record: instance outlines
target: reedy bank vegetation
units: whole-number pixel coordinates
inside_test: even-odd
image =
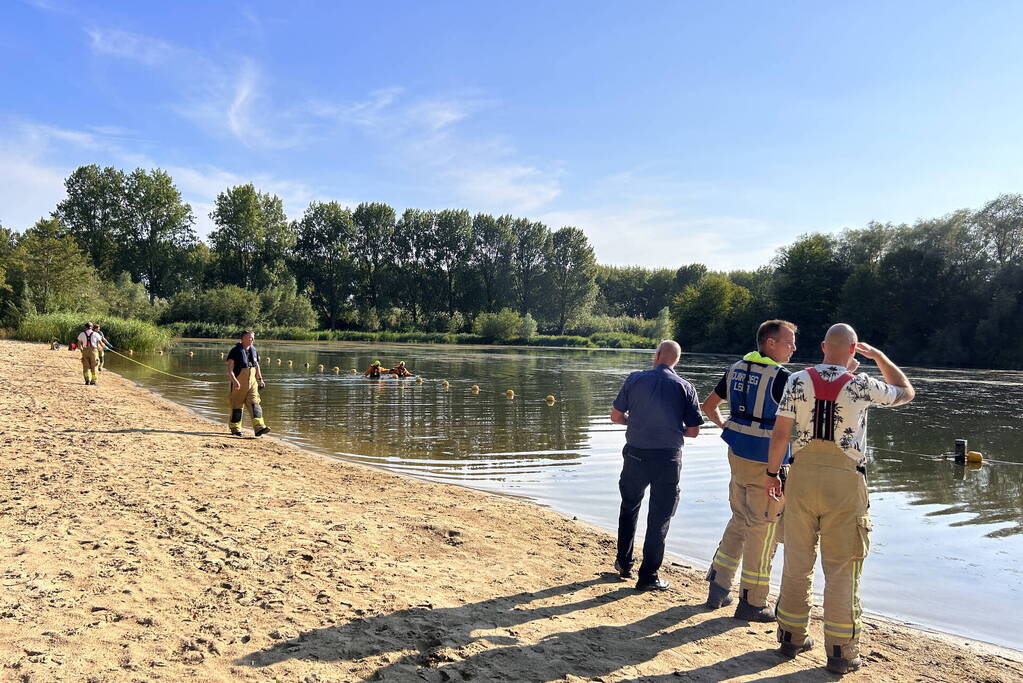
[[[286,216],[279,198],[247,184],[226,189],[217,197],[211,217],[216,227],[204,242],[195,236],[193,213],[165,172],[82,166],[66,179],[67,196],[48,217],[21,233],[0,229],[0,324],[12,329],[32,314],[57,312],[106,313],[168,325],[179,335],[231,336],[244,326],[290,338],[408,341],[555,343],[589,346],[643,346],[672,333],[689,350],[736,352],[749,350],[756,323],[768,317],[784,317],[801,325],[800,345],[810,359],[826,325],[840,319],[856,325],[862,337],[893,352],[900,361],[1019,367],[1023,362],[1020,298],[1023,285],[1023,197],[1003,194],[978,210],[965,210],[908,225],[873,223],[837,234],[811,233],[780,249],[772,262],[754,271],[712,272],[698,263],[658,269],[598,265],[585,233],[577,227],[552,228],[527,218],[470,213],[462,209],[397,211],[383,203],[362,203],[353,210],[334,202],[313,202],[293,221]]]

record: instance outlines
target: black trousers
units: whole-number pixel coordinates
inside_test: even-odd
[[[650,486],[650,497],[642,563],[638,572],[638,582],[643,583],[655,580],[664,556],[665,539],[679,500],[681,467],[681,450],[673,457],[666,457],[663,452],[650,453],[627,446],[623,450],[623,466],[619,482],[619,487],[622,499],[619,517],[617,559],[622,567],[631,568],[634,561],[634,541],[640,508],[646,488]]]

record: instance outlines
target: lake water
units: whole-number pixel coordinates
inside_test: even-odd
[[[258,342],[268,386],[262,393],[267,420],[275,435],[310,450],[419,477],[526,498],[614,531],[619,501],[617,485],[625,429],[609,422],[609,407],[627,374],[650,366],[651,352],[500,349],[426,346]],[[908,368],[918,399],[899,409],[872,409],[868,434],[873,451],[869,474],[874,532],[861,586],[866,610],[937,629],[1023,650],[1023,435],[1019,413],[1023,404],[1022,372]],[[706,567],[728,518],[726,447],[709,421],[697,439],[687,441],[684,458],[682,498],[668,538],[668,551]],[[136,354],[134,358],[158,369],[215,384],[185,383],[108,354],[108,368],[204,415],[225,422],[227,383],[221,353],[230,349],[229,342],[181,342],[169,354]],[[726,356],[685,355],[678,369],[705,398],[731,360]],[[376,358],[389,365],[402,360],[426,382],[387,379],[374,382],[349,372],[354,367],[361,372]],[[971,449],[982,451],[988,460],[977,470],[935,457],[950,451],[955,438],[968,438]],[[782,553],[780,548],[774,574],[778,583]],[[543,400],[550,393],[558,399],[551,407]]]

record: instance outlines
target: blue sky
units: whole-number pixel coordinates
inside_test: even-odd
[[[552,227],[574,225],[586,230],[602,263],[671,266],[700,261],[718,269],[757,267],[800,233],[861,226],[871,219],[904,222],[980,205],[1002,192],[1023,192],[1023,63],[1018,32],[1023,23],[1023,2],[780,3],[600,2],[119,2],[5,0],[0,6],[0,224],[22,230],[60,201],[63,177],[81,163],[167,169],[195,210],[200,235],[211,229],[207,214],[218,191],[247,181],[283,197],[288,215],[297,219],[310,200],[383,201],[397,208],[457,208],[538,218]]]

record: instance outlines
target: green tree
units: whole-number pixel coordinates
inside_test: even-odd
[[[309,298],[298,291],[295,279],[290,276],[285,276],[280,284],[264,289],[258,293],[260,304],[261,315],[256,319],[259,323],[271,326],[297,327],[307,329],[315,327],[317,322],[317,316]]]
[[[125,232],[126,225],[130,220],[126,187],[127,178],[123,172],[112,167],[101,168],[95,164],[77,167],[65,181],[66,198],[58,203],[53,215],[64,229],[75,237],[80,247],[104,276],[111,277],[119,265],[121,250],[117,236]]]
[[[431,269],[434,245],[436,241],[437,219],[435,212],[413,209],[407,209],[395,226],[393,238],[396,261],[394,268],[398,282],[394,288],[399,294],[402,306],[409,312],[414,327],[419,328],[421,319],[426,310],[426,302],[431,300],[435,282],[435,274]],[[431,307],[430,312],[434,311],[437,307]]]
[[[1000,266],[1023,260],[1023,194],[1003,194],[988,202],[974,217],[981,237],[987,250]]]
[[[512,257],[516,244],[516,239],[513,230],[514,219],[509,214],[496,218],[491,215],[480,213],[473,218],[471,247],[468,256],[471,267],[481,285],[481,308],[487,312],[493,312],[512,302],[509,293],[511,287]]]
[[[100,296],[100,283],[94,268],[73,237],[69,236],[56,219],[41,219],[20,238],[10,258],[11,271],[8,275],[13,284],[19,299],[27,300],[38,313],[90,311],[104,313],[105,307]]]
[[[564,227],[551,234],[547,271],[549,276],[551,289],[549,300],[558,334],[564,334],[568,325],[580,316],[587,314],[592,306],[597,290],[595,279],[596,266],[594,253],[584,232],[576,227]]]
[[[379,306],[383,304],[381,293],[384,273],[392,259],[392,240],[395,228],[396,216],[394,209],[386,204],[380,203],[361,203],[356,209],[353,214],[356,231],[355,238],[355,260],[359,269],[363,291],[364,307],[371,307],[377,315]]]
[[[781,248],[775,260],[775,293],[777,309],[780,315],[797,324],[804,334],[816,339],[822,339],[827,327],[833,322],[847,272],[838,258],[835,239],[828,235],[814,233],[801,236],[794,244]]]
[[[448,315],[455,313],[456,281],[466,264],[472,236],[472,220],[468,211],[462,210],[442,210],[436,216],[436,228],[432,262],[442,275],[444,284],[444,295]]]
[[[512,255],[512,269],[514,280],[514,287],[519,313],[523,314],[536,311],[540,300],[550,239],[550,231],[543,223],[531,222],[526,219],[516,219],[512,226],[512,232],[515,239],[515,245]]]
[[[182,276],[187,266],[185,255],[196,239],[192,226],[194,221],[190,205],[182,201],[180,193],[167,173],[157,168],[149,173],[139,167],[128,176],[125,185],[128,218],[122,222],[116,236],[122,252],[121,262],[135,280],[146,284],[151,304],[159,297],[168,297],[182,287]]]
[[[330,329],[336,329],[340,315],[351,297],[354,287],[354,270],[351,253],[355,238],[355,226],[351,211],[336,202],[312,202],[298,223],[294,267],[300,283],[312,287],[312,301],[325,318]]]
[[[217,256],[221,280],[226,283],[239,285],[244,288],[263,288],[279,284],[288,273],[287,259],[295,245],[296,236],[284,213],[282,202],[277,196],[257,191],[251,183],[230,188],[219,194],[210,217],[218,227],[209,236],[213,251]]]
[[[672,310],[675,327],[674,339],[684,347],[699,351],[728,352],[738,351],[746,346],[752,333],[745,327],[746,311],[752,300],[749,290],[734,283],[722,274],[713,273],[704,277],[696,285],[688,285],[674,300]]]

